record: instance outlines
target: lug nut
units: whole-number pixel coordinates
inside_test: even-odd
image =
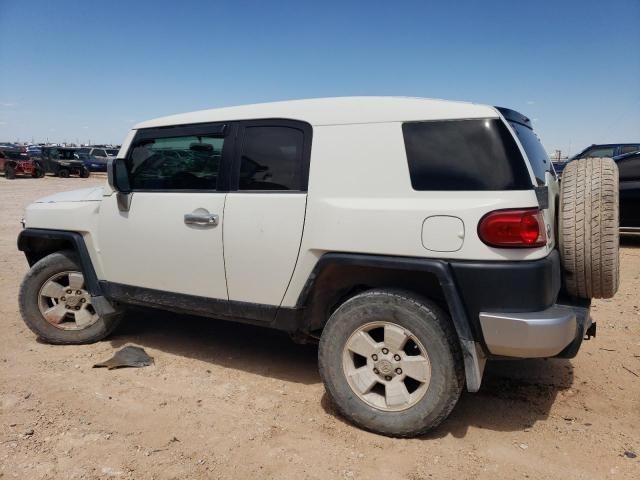
[[[373,369],[373,370],[375,374],[379,374],[379,370],[376,368]]]
[[[394,355],[394,360],[396,361],[400,361],[401,359],[401,357],[397,354]]]
[[[61,299],[61,301],[66,301],[66,297],[62,296]]]
[[[83,297],[80,301],[82,302],[80,303],[85,303],[86,301],[85,297],[84,299]]]
[[[66,310],[67,309],[71,309],[71,308],[69,305],[65,305]]]
[[[387,348],[383,348],[382,351],[382,353],[386,355],[387,353],[388,355],[389,351]]]
[[[72,294],[72,290],[71,289],[67,289],[69,290],[66,290],[67,295],[68,294]]]
[[[80,308],[81,307],[77,306],[73,308],[75,308],[75,310],[80,310]]]
[[[77,290],[76,293],[77,295],[81,295],[82,294],[81,290]]]
[[[396,368],[395,372],[399,375],[402,374],[402,369],[400,368]]]
[[[387,381],[391,381],[392,377],[390,376],[385,376],[385,380]]]
[[[378,356],[375,354],[372,355],[372,360],[375,361],[379,360],[378,359]]]

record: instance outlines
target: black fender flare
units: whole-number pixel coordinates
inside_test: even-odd
[[[42,257],[62,249],[70,249],[75,251],[79,258],[85,279],[87,290],[92,295],[92,304],[100,315],[108,315],[116,312],[113,306],[104,295],[83,237],[79,232],[47,229],[26,228],[18,234],[17,246],[20,251],[24,252],[31,267]]]
[[[324,269],[331,265],[371,267],[385,270],[422,272],[434,275],[437,279],[443,292],[448,309],[459,340],[463,356],[467,388],[471,393],[479,390],[486,361],[486,356],[480,343],[475,340],[465,308],[457,287],[451,267],[447,261],[439,259],[431,259],[362,254],[340,253],[327,253],[322,256],[316,264],[299,295],[296,307],[303,308],[308,302],[316,281]]]

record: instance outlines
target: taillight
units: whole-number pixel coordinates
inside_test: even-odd
[[[547,240],[546,236],[544,219],[541,210],[535,209],[519,209],[499,210],[488,213],[480,220],[478,227],[478,233],[481,240],[488,245],[494,247],[528,248],[545,246]]]

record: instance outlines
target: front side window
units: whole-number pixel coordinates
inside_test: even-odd
[[[129,175],[129,180],[132,190],[216,190],[218,175],[220,168],[224,138],[218,136],[196,135],[155,138],[147,138],[135,143],[127,159],[127,168]]]
[[[283,126],[250,126],[245,128],[240,163],[239,190],[251,191],[272,190],[301,190],[303,173],[303,132],[295,128]]]
[[[101,157],[105,157],[106,155],[105,151],[101,149],[94,149],[92,153],[93,156]]]
[[[504,123],[497,119],[433,121],[404,123],[402,127],[411,181],[414,190],[423,191],[430,190],[506,190],[529,189],[533,186],[526,165],[514,139]]]

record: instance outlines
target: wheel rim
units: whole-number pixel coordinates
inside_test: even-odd
[[[431,367],[429,357],[425,348],[415,335],[407,329],[391,322],[380,321],[366,324],[358,328],[348,339],[343,350],[343,370],[350,387],[357,397],[372,407],[384,411],[400,411],[408,409],[420,401],[428,389],[431,377]]]
[[[91,296],[85,288],[85,281],[82,273],[77,271],[66,271],[55,274],[45,281],[38,294],[38,306],[45,320],[57,328],[64,330],[82,330],[92,325],[100,318],[93,307],[91,301]]]

